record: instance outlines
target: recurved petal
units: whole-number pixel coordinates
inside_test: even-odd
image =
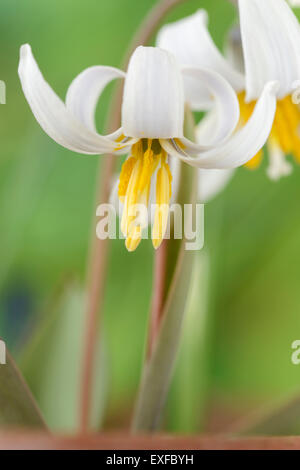
[[[215,107],[208,111],[198,124],[195,129],[195,138],[196,142],[202,145],[208,146],[212,144],[216,130],[218,121],[218,114]]]
[[[192,68],[184,67],[183,72],[184,76],[192,77],[200,82],[209,90],[212,97],[213,97],[215,117],[215,128],[212,136],[209,144],[214,145],[222,141],[230,135],[235,129],[238,123],[240,114],[237,96],[230,84],[219,74],[211,70],[196,68]],[[182,139],[183,143],[186,144],[186,140]]]
[[[190,148],[187,146],[183,149],[173,141],[167,140],[161,140],[161,144],[168,153],[175,155],[182,160],[191,165],[196,167],[210,169],[210,168],[217,169],[235,168],[244,164],[252,158],[264,145],[270,133],[273,124],[276,107],[276,96],[278,85],[275,81],[266,85],[252,115],[245,126],[236,132],[223,143],[209,150],[201,152],[194,158],[188,155],[195,152],[196,145],[192,144]]]
[[[300,56],[299,52],[300,36],[300,27],[297,19],[285,0],[239,0],[239,4],[241,31],[243,44],[246,76],[246,97],[247,101],[256,100],[261,93],[265,84],[269,81],[273,80],[277,80],[280,85],[278,92],[278,97],[281,98],[291,93],[295,85],[295,81],[299,80],[300,74]]]
[[[147,47],[138,47],[133,54],[130,61],[125,81],[122,112],[122,125],[124,132],[127,136],[142,138],[160,138],[181,137],[183,132],[184,106],[184,93],[182,76],[176,61],[172,54],[159,48]]]
[[[239,71],[235,70],[232,66],[223,56],[214,43],[207,28],[208,16],[206,10],[198,10],[195,14],[171,24],[165,25],[160,31],[157,38],[157,45],[173,53],[178,61],[184,66],[193,66],[210,69],[219,73],[226,78],[236,91],[241,91],[244,87],[244,76]],[[206,87],[202,84],[190,77],[184,79],[186,98],[190,105],[194,109],[207,109],[211,102],[211,97]]]
[[[20,53],[19,74],[24,94],[37,120],[46,133],[54,140],[61,145],[75,152],[89,154],[97,154],[114,151],[116,144],[109,139],[99,135],[88,129],[72,115],[63,102],[55,93],[44,79],[32,54],[31,48],[28,44],[22,46]]]
[[[95,66],[87,69],[80,73],[72,82],[68,90],[66,98],[66,105],[73,115],[87,127],[93,131],[96,131],[95,124],[95,112],[98,100],[101,94],[108,83],[117,78],[125,78],[126,74],[120,70],[112,67],[100,66]]]

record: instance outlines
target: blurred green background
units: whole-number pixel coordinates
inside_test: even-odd
[[[35,120],[22,93],[17,73],[20,44],[30,43],[42,71],[57,93],[63,98],[71,80],[86,67],[98,64],[119,66],[130,39],[155,0],[47,0],[1,0],[0,31],[1,79],[7,84],[7,104],[0,107],[0,215],[1,219],[0,244],[0,333],[13,353],[42,409],[48,423],[55,429],[73,429],[77,423],[79,367],[81,353],[84,304],[84,284],[91,229],[95,216],[95,187],[99,157],[77,155],[57,145],[41,129]],[[265,174],[266,158],[264,165],[257,172],[239,168],[227,189],[205,208],[205,248],[201,256],[196,278],[202,297],[194,301],[191,315],[186,324],[185,336],[169,399],[164,427],[175,432],[224,429],[227,423],[259,405],[263,405],[300,389],[300,366],[291,365],[291,343],[300,337],[300,223],[299,212],[300,190],[300,168],[295,165],[293,175],[276,183],[270,182]],[[95,423],[110,428],[127,426],[137,390],[143,357],[151,288],[153,253],[151,242],[146,240],[133,255],[126,252],[123,241],[112,241],[108,276],[95,395]],[[193,0],[177,8],[165,21],[174,20],[203,7],[209,11],[211,33],[220,47],[235,16],[235,9],[225,0]],[[111,91],[110,86],[102,98],[97,112],[99,129],[103,129]]]

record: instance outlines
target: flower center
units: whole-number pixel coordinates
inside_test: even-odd
[[[277,107],[273,125],[270,137],[281,149],[284,154],[292,154],[298,163],[300,163],[300,137],[299,133],[300,119],[300,111],[297,105],[292,102],[292,97],[289,95],[284,98],[277,101]],[[241,119],[243,123],[247,122],[253,112],[256,102],[245,103],[245,92],[241,92],[238,96],[240,107]],[[261,149],[245,166],[254,169],[258,167],[261,161],[263,153]]]
[[[141,139],[132,146],[131,155],[125,162],[122,167],[118,192],[119,199],[124,205],[121,222],[121,228],[122,232],[126,238],[126,246],[129,251],[134,251],[139,244],[142,237],[142,229],[148,225],[148,207],[152,178],[156,176],[156,201],[153,226],[152,231],[152,240],[155,248],[159,247],[164,237],[167,227],[169,211],[169,204],[171,196],[171,189],[172,177],[169,166],[167,162],[167,154],[162,148],[157,139]]]

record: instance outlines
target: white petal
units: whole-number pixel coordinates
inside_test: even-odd
[[[233,89],[223,77],[217,73],[211,70],[207,70],[196,68],[184,68],[183,71],[184,76],[190,76],[198,80],[205,85],[210,92],[214,99],[214,105],[217,115],[216,127],[213,138],[210,143],[214,144],[220,142],[226,138],[234,131],[238,123],[240,114],[238,100],[236,94]]]
[[[268,150],[269,161],[269,165],[267,169],[267,174],[270,179],[276,181],[280,179],[281,177],[290,175],[292,171],[292,165],[287,161],[286,156],[281,149],[273,139],[269,139],[267,146]]]
[[[196,126],[195,131],[195,138],[196,142],[204,146],[211,146],[214,139],[215,139],[215,135],[217,127],[218,119],[218,115],[216,107],[214,107],[209,111],[207,112],[205,116],[201,119],[200,123]]]
[[[198,10],[195,14],[174,23],[168,24],[161,29],[157,38],[157,45],[173,53],[178,61],[184,66],[195,66],[197,67],[211,69],[219,73],[226,78],[236,91],[241,91],[244,87],[244,76],[233,68],[230,64],[222,55],[214,43],[207,28],[207,24],[208,18],[205,10]],[[190,77],[185,79],[185,86],[186,98],[192,109],[206,109],[211,103],[211,98],[208,91],[205,86]]]
[[[91,131],[84,126],[72,115],[63,102],[54,92],[49,85],[44,79],[33,56],[29,45],[22,45],[20,52],[19,74],[23,90],[26,98],[37,120],[46,133],[54,140],[61,145],[73,151],[88,154],[98,154],[113,151],[115,144],[108,138],[101,136]]]
[[[95,66],[87,69],[80,73],[72,82],[68,90],[66,98],[66,106],[76,118],[93,131],[96,131],[95,122],[95,114],[97,103],[101,94],[108,83],[117,78],[125,78],[126,74],[120,70],[112,67],[100,66]]]
[[[225,56],[230,64],[238,71],[245,76],[245,69],[243,49],[242,42],[240,27],[239,25],[234,25],[229,32],[226,39],[225,50]]]
[[[125,82],[122,112],[122,126],[126,135],[133,137],[146,138],[163,138],[178,137],[182,136],[183,130],[184,108],[184,93],[182,76],[175,59],[170,53],[159,48],[147,47],[138,47],[133,54],[130,61]]]
[[[234,172],[234,169],[228,169],[224,170],[216,169],[217,170],[211,169],[206,170],[202,169],[198,171],[198,198],[201,203],[206,203],[212,199],[225,188],[233,176]]]
[[[239,0],[240,18],[242,38],[243,43],[246,75],[246,99],[249,101],[257,99],[267,82],[273,80],[278,80],[280,85],[277,97],[281,98],[291,93],[294,88],[294,82],[300,79],[300,55],[299,51],[300,37],[300,27],[297,19],[288,5],[285,0]]]
[[[194,151],[195,145],[185,149],[183,151],[171,141],[161,140],[161,145],[170,153],[193,166],[201,168],[212,168],[219,169],[234,168],[243,165],[253,157],[264,145],[270,133],[273,124],[276,107],[276,95],[278,88],[278,83],[272,82],[266,85],[251,117],[245,126],[233,134],[226,142],[207,151],[202,152],[194,159],[187,154]]]
[[[220,192],[223,190],[232,178],[235,170],[233,169],[219,170],[209,169],[211,170],[198,169],[198,200],[202,203],[206,203],[215,197]],[[201,120],[196,129],[196,141],[200,143],[206,142],[210,142],[211,136],[214,130],[217,115],[215,109],[213,109]]]

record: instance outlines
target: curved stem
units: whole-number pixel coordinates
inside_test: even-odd
[[[155,253],[154,261],[153,284],[153,292],[152,297],[150,314],[149,335],[148,340],[147,359],[149,359],[152,353],[155,340],[158,334],[162,315],[165,292],[164,285],[165,285],[167,256],[167,240],[164,240],[159,249]]]
[[[132,422],[132,431],[135,433],[156,431],[160,424],[163,409],[167,396],[180,343],[184,318],[195,256],[195,251],[186,250],[185,241],[185,236],[180,240],[173,239],[167,240],[167,254],[163,250],[157,251],[153,298],[150,325],[154,323],[155,329],[150,329],[149,333],[151,349],[143,368],[141,380]],[[190,213],[190,223],[195,217],[197,189],[197,175],[192,167],[183,163],[181,167],[181,173],[177,201],[183,208],[187,204],[192,205],[194,215]],[[192,113],[186,107],[184,129],[185,135],[193,141],[195,124]],[[165,272],[157,271],[161,265]],[[162,283],[158,288],[158,282]]]
[[[85,432],[88,430],[90,410],[91,406],[92,390],[97,332],[99,325],[100,311],[102,307],[104,294],[106,269],[108,256],[108,240],[100,240],[95,237],[95,227],[93,227],[92,241],[88,267],[88,297],[86,314],[85,318],[86,324],[85,328],[84,347],[82,366],[81,397],[80,395],[80,431]],[[135,48],[140,45],[147,44],[152,37],[164,16],[175,6],[189,0],[162,0],[156,4],[146,17],[136,34],[129,49],[124,62],[126,68],[130,55]],[[100,167],[97,187],[99,188],[97,195],[97,205],[107,201],[110,193],[110,184],[113,176],[115,165],[115,157],[111,155],[102,156],[102,164]],[[121,117],[122,85],[119,85],[115,92],[108,120],[108,130],[112,131],[119,127]]]

